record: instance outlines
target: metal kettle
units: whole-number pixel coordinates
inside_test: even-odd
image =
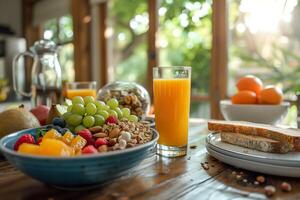
[[[53,41],[47,40],[40,40],[35,42],[33,46],[27,51],[19,54],[14,57],[13,62],[13,85],[15,92],[16,92],[26,97],[31,97],[32,106],[45,105],[50,106],[53,104],[60,103],[62,99],[62,76],[61,67],[59,62],[57,53],[58,49],[57,45]],[[28,56],[33,58],[33,64],[31,68],[31,92],[26,92],[22,90],[18,87],[18,71],[19,69],[18,64],[18,60],[24,56]]]

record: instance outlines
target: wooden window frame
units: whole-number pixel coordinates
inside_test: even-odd
[[[211,58],[210,89],[209,95],[201,95],[191,94],[191,102],[210,102],[211,118],[218,119],[222,118],[219,107],[219,101],[226,97],[227,85],[227,9],[227,0],[213,0],[212,10],[212,33],[213,37],[212,42]],[[152,83],[153,79],[152,72],[153,67],[157,66],[158,62],[158,50],[155,45],[156,43],[156,35],[158,28],[158,14],[159,0],[148,0],[149,23],[148,38],[148,53],[147,76],[147,89],[152,97]],[[107,60],[106,39],[104,36],[106,28],[107,10],[107,1],[103,2],[99,3],[99,7],[101,20],[99,28],[100,36],[100,42],[102,50],[100,52],[102,60],[100,67],[100,72],[101,80],[106,80],[101,85],[107,84],[107,77],[108,69]]]
[[[209,95],[199,95],[191,94],[191,102],[210,102],[211,118],[218,119],[222,118],[219,107],[219,101],[224,98],[226,98],[227,88],[227,66],[228,62],[227,37],[228,26],[227,7],[227,0],[213,0],[212,7],[212,42],[210,74],[210,90]],[[89,23],[84,20],[84,18],[90,16],[90,7],[89,0],[72,0],[71,7],[73,22],[73,28],[74,36],[73,40],[74,48],[74,65],[76,77],[75,76],[76,81],[86,81],[91,80],[91,65],[90,30]],[[148,41],[147,88],[152,96],[152,68],[158,65],[158,50],[155,45],[156,43],[156,35],[158,28],[158,14],[159,0],[148,0],[149,20]],[[108,82],[107,40],[105,36],[105,31],[107,27],[107,4],[108,0],[99,0],[99,16],[100,20],[99,31],[100,58],[99,75],[101,79],[100,87],[104,85]],[[28,41],[29,45],[36,40],[36,36],[39,30],[32,26],[32,12],[33,4],[38,1],[32,0],[23,0],[23,25],[24,34]]]
[[[36,26],[33,26],[33,10],[34,4],[38,2],[40,0],[23,0],[22,3],[22,29],[23,35],[26,39],[26,45],[27,49],[31,46],[32,46],[35,41],[39,39],[40,33],[41,32],[40,27]],[[31,68],[28,66],[31,66],[33,61],[30,59],[25,59],[25,88],[30,88],[31,82]]]
[[[91,15],[90,3],[89,0],[71,0],[71,12],[73,20],[73,28],[74,60],[75,77],[75,81],[90,81],[92,77],[91,62],[91,29],[90,25]]]
[[[211,65],[211,71],[210,76],[211,74],[210,85],[210,96],[211,118],[216,119],[221,119],[223,118],[221,114],[219,104],[220,100],[225,99],[227,94],[228,76],[228,17],[227,0],[213,0],[212,15],[212,42]]]

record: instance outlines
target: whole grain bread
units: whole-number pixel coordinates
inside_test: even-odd
[[[290,151],[300,151],[300,130],[296,129],[286,129],[280,128],[270,125],[254,123],[249,122],[237,121],[227,121],[215,120],[211,120],[209,121],[208,122],[208,129],[211,131],[224,132],[235,133],[239,133],[247,135],[257,136],[271,139],[276,140],[282,143],[287,146]]]
[[[220,135],[221,137],[221,141],[224,142],[244,147],[257,150],[260,151],[274,153],[286,153],[290,151],[289,147],[279,141],[267,138],[256,136],[248,135],[237,133],[231,133],[221,132]]]

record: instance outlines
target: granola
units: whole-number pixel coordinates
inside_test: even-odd
[[[106,91],[103,96],[101,96],[100,100],[106,101],[112,98],[116,98],[118,100],[120,108],[129,108],[131,112],[131,114],[138,116],[139,118],[143,118],[141,117],[148,113],[146,113],[149,109],[149,103],[147,99],[141,95],[141,93],[138,89],[134,88],[133,89],[123,90],[119,90],[115,89],[109,90]]]
[[[130,148],[138,145],[143,144],[152,140],[153,135],[151,131],[150,126],[148,122],[131,122],[126,119],[119,121],[115,124],[104,124],[103,126],[93,127],[89,129],[93,135],[94,138],[105,138],[108,142],[107,148],[104,148],[98,151],[100,152],[104,152],[117,150],[121,149]]]

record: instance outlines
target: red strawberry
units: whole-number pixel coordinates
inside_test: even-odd
[[[16,150],[17,151],[20,145],[24,143],[35,144],[35,140],[33,136],[30,134],[25,134],[19,137],[19,138],[14,145],[14,150]]]
[[[86,146],[90,145],[94,145],[95,143],[95,142],[91,133],[88,129],[85,129],[78,131],[77,134],[84,138],[87,142]]]
[[[93,138],[93,137],[91,133],[88,129],[83,129],[79,131],[76,133],[88,141]]]
[[[116,124],[117,122],[117,118],[114,116],[110,116],[106,119],[105,123],[106,121],[106,124]]]
[[[96,148],[92,145],[89,145],[85,147],[82,149],[82,154],[93,154],[98,152]]]
[[[86,146],[91,145],[95,146],[95,141],[92,137],[92,139],[87,140],[87,142]]]
[[[95,143],[95,147],[98,148],[100,146],[104,145],[108,145],[108,141],[104,138],[98,138]]]

